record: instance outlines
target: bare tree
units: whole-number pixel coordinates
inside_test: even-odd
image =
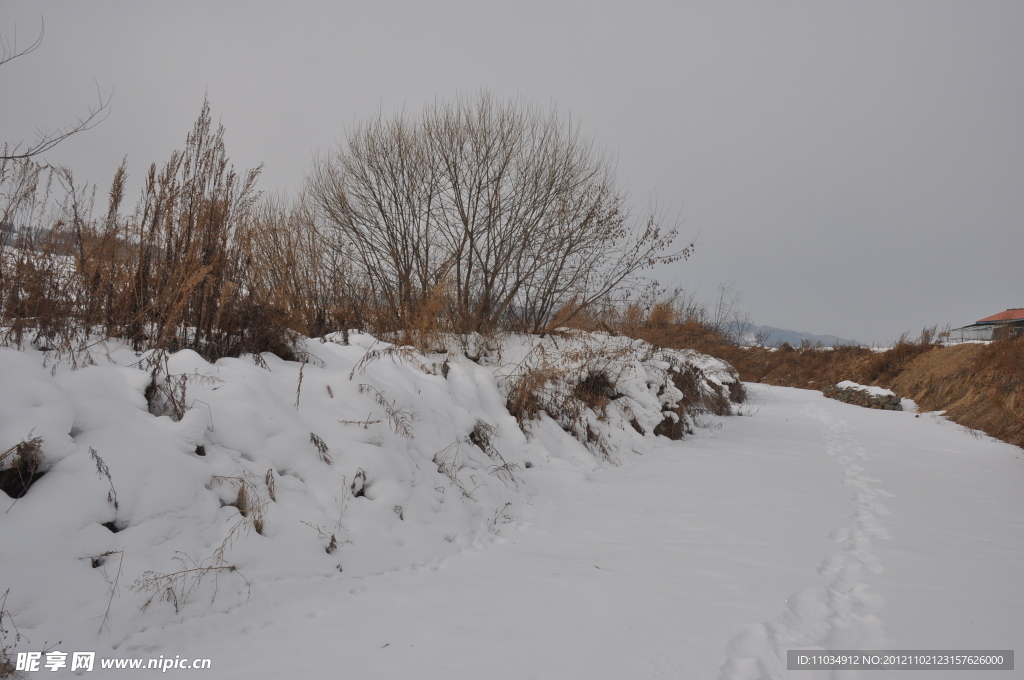
[[[328,221],[344,234],[375,303],[388,311],[397,327],[411,319],[428,300],[436,300],[438,290],[446,292],[449,319],[459,331],[487,331],[503,325],[538,331],[556,319],[564,322],[630,284],[641,269],[689,256],[693,245],[671,252],[677,229],[662,230],[660,216],[653,214],[637,218],[615,181],[611,161],[553,111],[546,113],[517,101],[501,102],[485,91],[478,96],[430,106],[417,118],[404,113],[388,121],[382,115],[355,127],[340,150],[316,162],[308,181],[309,194]]]
[[[249,294],[283,311],[290,327],[310,337],[358,326],[360,320],[355,317],[352,301],[358,298],[360,291],[353,289],[348,272],[350,256],[342,244],[331,242],[339,235],[336,230],[321,228],[307,202],[300,199],[291,202],[280,196],[268,196],[259,201],[249,218],[238,226],[235,236],[236,241],[234,271],[237,280],[244,281]]]
[[[4,142],[0,143],[0,161],[26,160],[44,153],[48,151],[69,137],[94,127],[105,119],[109,112],[110,95],[104,96],[97,84],[97,103],[91,106],[82,114],[75,117],[74,121],[63,127],[47,131],[38,131],[36,139],[29,144]],[[24,48],[18,48],[16,32],[13,39],[8,39],[4,36],[0,36],[0,67],[13,60],[31,53],[40,47],[43,40],[45,25],[41,22],[39,34],[31,44]]]

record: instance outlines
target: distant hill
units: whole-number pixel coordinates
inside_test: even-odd
[[[762,325],[746,324],[742,332],[742,336],[747,343],[754,344],[759,341],[769,347],[776,347],[786,343],[798,348],[805,340],[815,346],[819,344],[826,347],[847,346],[864,346],[864,343],[854,340],[845,339],[832,335],[820,335]]]

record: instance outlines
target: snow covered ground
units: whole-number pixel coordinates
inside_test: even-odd
[[[651,420],[667,365],[657,360],[617,368],[629,394],[612,402],[621,422],[605,432],[616,452],[612,463],[589,451],[550,420],[541,420],[527,439],[504,409],[495,366],[410,367],[400,356],[359,363],[374,343],[357,337],[350,346],[320,345],[297,394],[298,365],[268,360],[269,371],[235,359],[211,366],[188,353],[175,355],[169,374],[220,376],[194,381],[191,408],[179,422],[145,411],[146,373],[127,367],[60,372],[49,382],[34,355],[4,351],[1,433],[7,438],[36,422],[58,463],[0,519],[0,591],[10,588],[7,611],[29,642],[18,649],[95,650],[99,657],[210,658],[212,670],[167,672],[222,678],[686,678],[703,679],[877,677],[885,672],[785,671],[786,649],[1013,649],[1024,630],[1024,453],[928,414],[867,410],[826,399],[816,392],[748,384],[752,396],[736,417],[704,416],[694,435],[675,442],[634,432],[625,412]],[[247,481],[266,508],[261,533],[244,524],[223,555],[236,570],[197,581],[193,590],[132,591],[128,585],[161,559],[170,573],[176,549],[203,565],[240,517],[235,477]],[[491,425],[500,461],[467,439],[480,419]],[[119,498],[116,511],[106,495],[109,485],[85,451],[91,445],[102,455]],[[951,672],[948,678],[1024,677],[1018,672]],[[274,419],[244,420],[245,412],[273,403]],[[85,677],[134,677],[133,671],[96,669]],[[312,427],[325,444],[329,465],[307,435]],[[142,450],[150,473],[127,473]],[[276,501],[269,501],[264,472],[274,469]],[[408,413],[415,437],[401,436],[402,413]],[[899,671],[897,678],[932,677],[934,673]],[[520,345],[514,365],[531,355]],[[111,552],[94,567],[87,557]],[[339,547],[326,552],[332,533]]]

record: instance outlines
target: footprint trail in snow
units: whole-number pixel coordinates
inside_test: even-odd
[[[800,415],[820,420],[827,455],[840,467],[844,486],[849,492],[854,506],[848,525],[835,529],[828,537],[840,548],[824,560],[813,583],[792,594],[783,613],[771,621],[751,625],[729,642],[719,680],[771,680],[787,677],[786,664],[787,649],[885,649],[886,634],[880,616],[885,600],[872,591],[869,582],[871,575],[882,573],[883,567],[873,548],[873,541],[889,539],[890,535],[879,518],[888,515],[890,511],[877,499],[890,495],[875,485],[881,482],[866,475],[862,464],[870,458],[866,449],[858,443],[846,421],[834,417],[812,402],[801,410]],[[837,671],[822,677],[841,678],[857,677],[849,671]]]

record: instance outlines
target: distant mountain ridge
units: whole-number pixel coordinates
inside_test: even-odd
[[[833,335],[814,334],[791,330],[781,329],[772,326],[748,324],[742,334],[745,340],[751,344],[760,343],[769,347],[778,347],[785,343],[798,348],[805,340],[813,345],[819,345],[828,347],[847,346],[865,346],[862,342],[846,339]]]

